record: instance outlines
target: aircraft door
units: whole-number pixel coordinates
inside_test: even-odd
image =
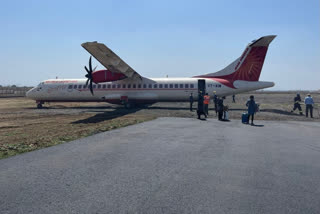
[[[198,95],[201,91],[201,95],[204,96],[206,92],[206,84],[205,79],[199,79],[198,82]]]
[[[203,110],[204,108],[203,99],[204,94],[205,96],[206,90],[206,84],[205,79],[199,79],[198,82],[198,107],[197,111],[198,117],[200,120],[200,115],[205,113],[204,112]]]

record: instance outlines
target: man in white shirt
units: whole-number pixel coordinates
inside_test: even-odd
[[[312,119],[313,117],[313,106],[314,102],[313,99],[309,93],[306,98],[305,96],[306,113],[306,117],[308,117],[308,113],[310,109],[310,115]]]

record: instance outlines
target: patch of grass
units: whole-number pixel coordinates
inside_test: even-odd
[[[92,135],[98,133],[115,129],[135,124],[154,119],[156,118],[155,116],[140,114],[129,114],[109,119],[107,117],[103,119],[99,118],[98,122],[93,121],[96,115],[91,113],[84,113],[73,115],[47,115],[44,117],[40,117],[36,114],[27,113],[23,115],[19,115],[19,118],[4,118],[9,119],[7,123],[12,123],[12,124],[4,126],[0,130],[0,159],[9,157],[18,154],[56,145]],[[78,121],[90,121],[90,123],[80,122]]]

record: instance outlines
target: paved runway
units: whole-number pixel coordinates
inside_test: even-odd
[[[254,127],[242,124],[238,121],[222,122],[212,119],[206,121],[184,118],[160,118],[156,120],[103,133],[61,145],[0,160],[0,213],[247,213],[320,213],[320,123],[256,121],[263,127]]]

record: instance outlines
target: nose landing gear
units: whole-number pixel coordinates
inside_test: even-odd
[[[42,109],[44,107],[42,105],[45,103],[41,101],[36,101],[37,107],[38,109]]]

